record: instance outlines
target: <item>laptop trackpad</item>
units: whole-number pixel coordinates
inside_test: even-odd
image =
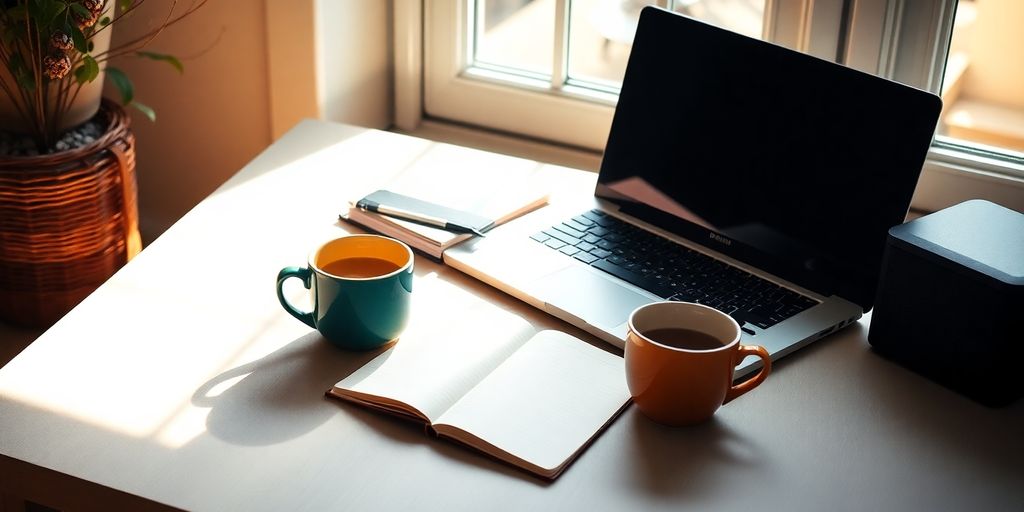
[[[632,311],[639,306],[657,300],[642,295],[608,279],[579,267],[572,266],[544,277],[530,284],[530,292],[548,304],[579,318],[588,323],[610,331],[624,323]]]

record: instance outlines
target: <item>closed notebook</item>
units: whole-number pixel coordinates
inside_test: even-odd
[[[486,219],[490,227],[500,225],[545,205],[548,201],[548,190],[539,173],[540,164],[531,160],[520,159],[444,144],[434,144],[402,172],[387,181],[378,184],[378,192],[397,194],[462,212],[473,218]],[[473,235],[454,233],[440,229],[355,208],[357,202],[372,191],[364,191],[360,197],[349,198],[348,210],[340,216],[382,234],[394,237],[427,254],[439,259],[445,249],[468,239]]]
[[[631,398],[625,384],[623,359],[564,333],[548,330],[537,332],[526,320],[434,278],[417,281],[417,296],[431,296],[432,303],[415,303],[411,326],[395,345],[338,383],[328,393],[332,396],[427,424],[438,436],[462,444],[543,478],[555,479],[622,410]]]

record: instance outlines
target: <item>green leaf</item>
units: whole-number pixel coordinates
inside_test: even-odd
[[[40,0],[30,0],[26,5],[30,17],[35,20],[39,21],[42,17],[44,7]]]
[[[128,105],[132,102],[134,95],[134,87],[131,81],[124,72],[117,68],[110,67],[108,66],[105,71],[106,75],[118,90],[121,96],[122,104]]]
[[[130,105],[134,107],[143,113],[151,122],[155,122],[156,118],[155,111],[150,107],[146,105],[133,101]]]
[[[136,53],[138,56],[155,60],[166,62],[175,68],[179,73],[183,73],[184,69],[182,63],[175,57],[171,55],[161,54],[153,52],[141,51]]]
[[[73,3],[68,5],[69,8],[81,17],[86,19],[91,18],[92,15],[90,11],[81,4],[79,3]]]
[[[5,23],[2,28],[3,32],[3,41],[10,49],[15,41],[24,41],[28,38],[26,26],[23,22],[26,11],[24,6],[19,6],[20,15],[16,17],[12,17],[9,24]]]
[[[13,47],[14,42],[22,38],[25,30],[20,30],[20,24],[15,22],[9,25],[4,25],[0,30],[2,30],[2,40],[5,47]]]
[[[26,65],[20,53],[16,53],[11,56],[9,63],[9,69],[19,86],[23,89],[30,91],[34,90],[36,86],[35,78]]]
[[[65,25],[65,31],[71,35],[75,49],[81,53],[88,53],[88,47],[85,36],[76,23],[70,23]]]
[[[43,3],[40,21],[40,24],[46,26],[53,24],[57,17],[64,11],[67,6],[65,3],[55,0],[50,0]]]
[[[108,16],[104,16],[98,23],[102,26],[106,26],[110,24],[111,18]]]
[[[89,83],[96,79],[99,73],[99,67],[97,62],[91,55],[84,55],[82,65],[75,69],[75,76],[77,83],[82,84]]]
[[[27,72],[16,74],[16,79],[20,87],[28,91],[34,91],[36,87],[36,84],[33,76]]]

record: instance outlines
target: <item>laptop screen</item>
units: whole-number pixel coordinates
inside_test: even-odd
[[[888,229],[904,219],[935,128],[941,104],[934,95],[649,6],[642,12],[600,171],[597,196],[617,203],[622,211],[824,295],[839,295],[869,309],[873,299]]]

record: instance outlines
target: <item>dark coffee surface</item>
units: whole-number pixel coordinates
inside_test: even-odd
[[[365,278],[381,276],[398,270],[400,266],[390,261],[382,259],[369,257],[354,257],[350,258],[346,258],[331,262],[321,267],[323,271],[336,276],[351,278]]]
[[[708,350],[720,348],[726,344],[717,338],[706,333],[694,330],[682,328],[660,328],[642,332],[644,336],[658,343],[677,348],[692,350]]]

